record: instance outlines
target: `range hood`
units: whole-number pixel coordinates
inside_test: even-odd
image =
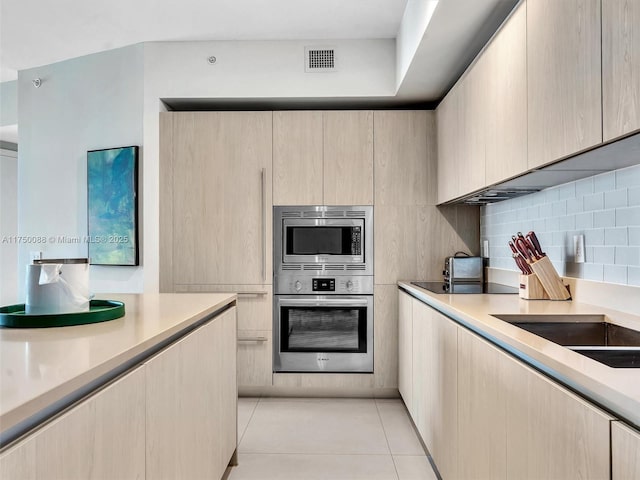
[[[640,164],[640,133],[635,134],[583,152],[538,169],[534,169],[519,176],[481,190],[449,202],[449,204],[458,204],[483,205],[497,202],[533,193],[551,187],[581,179],[614,170]]]

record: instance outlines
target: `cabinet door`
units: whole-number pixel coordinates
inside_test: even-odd
[[[238,384],[239,388],[246,387],[272,386],[272,363],[273,354],[272,347],[272,330],[242,330],[238,329],[238,350],[237,354]]]
[[[457,197],[460,190],[459,185],[459,172],[458,168],[460,144],[460,136],[458,126],[459,119],[460,87],[457,83],[442,101],[436,110],[437,132],[437,203],[444,203]]]
[[[430,356],[428,351],[429,345],[428,339],[432,337],[432,324],[429,320],[429,314],[426,306],[417,300],[412,299],[412,331],[413,335],[412,342],[412,372],[413,408],[412,415],[415,425],[427,448],[432,448],[425,440],[431,437],[430,432],[431,427],[429,423],[430,417],[429,412],[431,403],[428,379],[431,371]]]
[[[325,205],[373,205],[373,111],[324,111],[323,116],[323,145],[324,157],[323,200]]]
[[[486,83],[487,89],[484,94],[487,98],[486,147],[486,184],[490,185],[522,173],[528,170],[527,153],[527,81],[526,58],[526,3],[522,2],[506,22],[487,48],[484,54],[490,76]]]
[[[375,285],[374,290],[374,366],[375,386],[380,389],[384,388],[394,390],[398,388],[398,304],[397,285]]]
[[[319,111],[278,111],[273,113],[273,205],[321,205],[323,201],[323,113]]]
[[[436,141],[435,120],[433,112],[421,111],[374,111],[375,134],[374,141],[375,188],[375,205],[399,206],[420,205],[433,205],[436,200]]]
[[[478,337],[464,329],[460,329],[458,336],[458,427],[459,431],[458,444],[458,468],[459,478],[477,478],[506,479],[506,406],[504,370],[502,363],[508,361],[507,357]]]
[[[399,391],[410,414],[413,416],[413,357],[413,352],[412,297],[403,291],[398,289],[398,321],[398,351],[399,355],[398,370],[398,381]]]
[[[62,478],[71,480],[90,479],[112,479],[116,478],[145,479],[145,458],[144,454],[145,436],[144,414],[145,410],[144,369],[138,368],[74,407],[66,413],[2,454],[0,458],[0,479],[39,479]]]
[[[528,479],[607,479],[610,474],[610,417],[590,404],[516,360],[504,355],[505,379],[507,431],[506,438],[507,478]]]
[[[221,478],[236,445],[237,388],[236,382],[236,310],[232,308],[164,350],[146,364],[146,390],[147,396],[146,429],[147,436],[146,459],[147,474],[149,478]]]
[[[637,0],[602,0],[602,70],[603,112],[603,140],[606,141],[640,129],[640,5]]]
[[[528,101],[528,168],[534,168],[598,144],[602,142],[601,47],[601,0],[528,0],[527,5],[527,79]]]
[[[620,422],[616,421],[611,423],[612,459],[612,480],[623,480],[636,479],[640,478],[640,433],[634,430]]]
[[[483,55],[476,62],[461,81],[461,95],[458,106],[461,110],[458,117],[458,130],[460,137],[459,153],[457,175],[459,175],[457,196],[462,196],[485,187],[486,130],[489,105],[487,101],[487,91],[492,73],[488,69],[487,58]]]
[[[163,168],[171,170],[162,177],[170,176],[162,184],[171,184],[172,209],[162,214],[171,216],[171,235],[168,240],[172,245],[172,275],[174,285],[195,284],[246,284],[271,283],[268,274],[271,270],[271,208],[272,202],[271,191],[272,112],[173,112],[172,149],[169,166],[167,160],[162,162]],[[162,232],[162,238],[169,234]]]

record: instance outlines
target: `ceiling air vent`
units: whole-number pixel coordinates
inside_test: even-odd
[[[305,47],[305,72],[327,72],[336,71],[336,60],[334,47]]]

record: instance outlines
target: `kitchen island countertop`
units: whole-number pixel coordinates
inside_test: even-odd
[[[492,316],[496,314],[600,314],[605,316],[607,321],[640,331],[640,317],[611,309],[572,301],[524,300],[514,295],[467,294],[435,294],[407,282],[398,282],[399,287],[414,297],[505,350],[596,404],[635,427],[640,429],[640,368],[612,368]]]
[[[3,436],[13,429],[32,426],[39,415],[57,404],[61,406],[76,393],[105,378],[112,372],[133,361],[212,316],[236,301],[236,294],[114,294],[98,295],[97,298],[121,301],[125,303],[125,316],[111,321],[77,326],[33,329],[0,328],[0,430]]]

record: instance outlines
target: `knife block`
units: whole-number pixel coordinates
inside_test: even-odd
[[[536,274],[531,274],[529,275],[519,275],[519,294],[520,298],[529,300],[530,299],[551,299],[540,282]]]
[[[567,288],[553,266],[553,265],[547,256],[543,256],[542,258],[529,264],[531,268],[549,297],[552,300],[568,300],[572,298]]]

